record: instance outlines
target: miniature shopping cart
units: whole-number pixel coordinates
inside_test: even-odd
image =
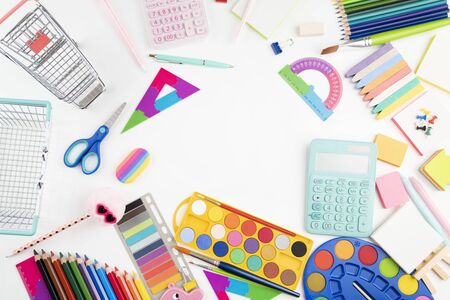
[[[43,186],[43,177],[47,158],[50,127],[51,106],[49,102],[11,99],[0,99],[0,233],[10,234],[33,235],[36,229]]]
[[[91,103],[105,90],[105,86],[94,69],[78,48],[76,44],[51,15],[37,0],[22,0],[0,19],[0,52],[9,59],[23,68],[57,97],[62,100],[76,105],[80,108],[85,108]]]

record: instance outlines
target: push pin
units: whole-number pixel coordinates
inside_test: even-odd
[[[284,48],[292,46],[294,44],[294,40],[291,38],[287,40],[282,42],[275,42],[271,44],[272,50],[273,50],[275,55],[282,53]]]
[[[416,130],[421,130],[426,131],[427,127],[428,126],[424,126],[420,127],[421,126],[416,126]]]
[[[416,126],[421,127],[421,126],[425,126],[426,128],[427,124],[426,121],[421,119],[417,119],[419,120],[416,120]]]
[[[430,120],[428,120],[428,124],[429,123],[434,125],[435,120],[439,118],[435,115],[434,114]]]
[[[416,115],[416,119],[426,120],[427,119],[427,115],[421,115],[423,116],[419,115]]]
[[[431,131],[433,127],[431,127],[429,126],[426,131],[425,134],[426,135],[431,136]]]
[[[425,108],[421,108],[420,112],[421,111],[422,112],[427,116],[432,112],[430,111]]]

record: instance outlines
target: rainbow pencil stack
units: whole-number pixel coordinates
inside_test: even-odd
[[[388,43],[366,58],[351,68],[345,75],[345,77],[352,77],[352,81],[355,83],[355,87],[359,89],[364,101],[367,101],[368,105],[372,110],[372,114],[376,114],[376,119],[381,119],[397,111],[419,97],[426,91],[415,74],[411,69],[398,51],[389,43]]]
[[[39,295],[45,299],[67,299],[71,300],[84,299],[88,300],[95,299],[142,300],[151,300],[142,282],[137,278],[135,274],[131,275],[127,273],[98,262],[85,256],[75,255],[71,255],[70,253],[66,256],[61,253],[59,255],[52,252],[38,251],[34,250],[34,256],[17,265],[29,293],[35,293],[34,295],[30,294],[33,299]],[[41,278],[45,285],[37,285],[36,289],[31,291],[28,286],[31,282],[30,278],[37,279]],[[30,268],[31,259],[38,266]],[[23,267],[26,263],[29,267]]]
[[[341,38],[344,40],[353,40],[370,36],[374,34],[386,31],[415,25],[447,18],[449,9],[447,0],[417,0],[413,1],[395,0],[334,0],[334,3],[342,34]]]

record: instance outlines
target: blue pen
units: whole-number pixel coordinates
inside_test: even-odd
[[[100,296],[101,300],[108,300],[108,298],[104,288],[98,276],[92,261],[85,254],[85,263],[88,273],[94,284],[98,294]]]
[[[87,139],[79,139],[72,143],[66,151],[64,155],[64,162],[67,167],[75,167],[81,164],[81,167],[84,174],[89,175],[97,171],[101,163],[100,152],[100,144],[104,138],[108,135],[110,129],[124,109],[126,103],[122,103],[113,113],[104,125],[100,126],[93,136]]]
[[[94,259],[95,268],[98,276],[104,288],[107,295],[110,300],[118,300],[110,283],[107,277],[107,275],[105,269],[95,260]]]

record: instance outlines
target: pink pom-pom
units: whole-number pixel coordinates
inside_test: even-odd
[[[115,224],[123,217],[125,209],[125,202],[124,198],[120,193],[115,190],[108,188],[104,188],[96,191],[92,193],[88,199],[88,203],[89,213],[91,217],[103,223],[108,224]]]

